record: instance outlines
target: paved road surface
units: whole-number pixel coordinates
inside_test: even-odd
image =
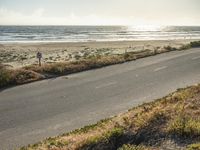
[[[127,63],[107,67],[100,69],[84,72],[54,79],[50,79],[3,90],[0,93],[0,149],[3,150],[11,149],[39,141],[40,140],[50,136],[54,136],[97,121],[106,117],[112,116],[125,111],[130,108],[151,100],[157,98],[161,97],[179,88],[194,84],[200,82],[200,49],[191,49],[193,50],[171,52],[150,57]]]

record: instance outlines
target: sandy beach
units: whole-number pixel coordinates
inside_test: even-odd
[[[87,58],[98,55],[111,55],[124,53],[127,51],[140,51],[145,49],[156,50],[162,49],[166,46],[179,47],[190,42],[195,40],[174,40],[172,41],[166,40],[161,41],[157,40],[154,41],[131,41],[97,42],[85,42],[63,43],[26,43],[4,44],[0,44],[0,62],[12,68],[17,68],[37,63],[36,53],[39,51],[43,53],[42,63],[50,63],[67,61],[71,61],[78,60],[83,58]]]

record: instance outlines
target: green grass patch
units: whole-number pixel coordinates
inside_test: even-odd
[[[82,128],[78,129],[75,130],[68,133],[63,134],[62,136],[65,136],[75,134],[86,133],[90,131],[90,130],[94,130],[99,127],[103,127],[105,124],[109,123],[109,120],[110,122],[112,118],[106,118],[108,119],[104,119],[97,122],[96,124],[88,125]]]
[[[196,144],[192,144],[188,146],[187,145],[187,150],[200,150],[200,143],[194,143]]]
[[[120,127],[115,127],[111,129],[106,132],[103,133],[99,135],[95,136],[88,137],[84,143],[82,143],[82,147],[81,145],[78,149],[82,150],[86,150],[87,148],[87,150],[100,149],[98,150],[105,149],[115,149],[116,146],[114,145],[118,144],[118,139],[119,139],[123,136],[124,132],[124,128]]]
[[[85,144],[86,148],[87,146],[88,145],[92,145],[102,142],[108,143],[112,141],[110,140],[116,139],[123,135],[124,133],[124,129],[122,128],[117,127],[115,128],[114,128],[111,130],[105,133],[100,136],[99,136],[88,138],[87,142]]]
[[[196,136],[200,136],[200,120],[195,119],[191,118],[191,115],[190,117],[186,117],[185,115],[177,117],[173,120],[172,121],[169,126],[169,131],[171,134],[183,136],[187,136],[191,137]]]
[[[117,149],[120,150],[148,150],[148,148],[144,146],[140,145],[136,146],[137,145],[125,144],[120,148]]]

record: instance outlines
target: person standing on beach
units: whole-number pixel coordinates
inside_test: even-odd
[[[38,51],[37,54],[37,55],[39,66],[41,66],[41,63],[42,53]]]

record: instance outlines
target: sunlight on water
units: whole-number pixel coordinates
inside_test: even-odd
[[[158,26],[154,25],[137,25],[135,26],[129,26],[128,28],[129,30],[140,31],[161,31],[167,26],[162,26],[156,25]]]

